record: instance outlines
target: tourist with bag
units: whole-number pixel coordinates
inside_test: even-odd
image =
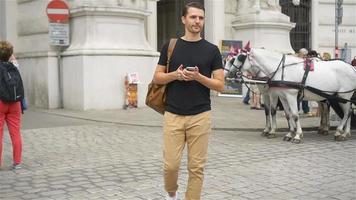
[[[189,200],[197,200],[201,199],[201,193],[204,175],[204,167],[207,159],[208,141],[212,126],[211,111],[210,89],[222,92],[224,88],[224,78],[221,54],[217,46],[210,43],[201,37],[201,32],[203,29],[205,14],[204,8],[202,4],[195,2],[190,2],[183,9],[181,20],[185,28],[185,33],[182,37],[178,38],[170,59],[168,72],[166,74],[168,43],[163,46],[156,70],[154,76],[153,82],[160,85],[166,85],[166,92],[163,133],[164,185],[167,193],[166,200],[176,200],[178,187],[178,172],[184,148],[187,143],[188,165],[189,177],[184,199]]]
[[[21,101],[23,100],[24,94],[22,80],[19,72],[16,66],[13,64],[15,57],[12,56],[13,52],[13,46],[8,42],[4,41],[0,41],[0,166],[2,163],[2,156],[3,130],[6,121],[12,144],[13,150],[13,160],[12,169],[21,169],[22,149],[22,139],[20,131],[21,123]]]

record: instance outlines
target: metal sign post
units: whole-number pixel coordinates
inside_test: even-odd
[[[57,46],[69,46],[69,26],[68,22],[69,18],[69,7],[67,3],[65,1],[61,0],[53,0],[48,3],[46,11],[49,21],[49,41],[50,45]]]
[[[338,47],[338,27],[342,22],[343,10],[342,6],[343,2],[343,0],[335,0],[335,59],[340,57],[340,53]]]
[[[69,46],[70,43],[69,38],[69,24],[67,23],[49,23],[49,41],[50,45],[57,46]]]
[[[60,23],[64,23],[68,22],[69,18],[69,7],[66,1],[64,0],[53,0],[48,3],[46,10],[47,15],[50,21],[51,22]]]
[[[48,17],[49,21],[49,44],[55,48],[57,52],[58,73],[59,87],[59,102],[60,108],[63,108],[63,91],[62,72],[61,59],[61,55],[63,48],[70,45],[70,35],[69,22],[68,24],[70,14],[69,11],[69,6],[65,0],[51,0],[48,4],[46,9],[46,13]]]

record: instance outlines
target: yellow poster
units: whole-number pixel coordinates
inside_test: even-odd
[[[137,108],[138,101],[138,97],[137,92],[138,92],[137,83],[130,83],[128,76],[126,76],[125,79],[125,103],[124,107],[125,109],[130,108]]]
[[[225,66],[225,63],[237,54],[240,48],[241,50],[242,46],[242,41],[236,40],[222,40],[220,46],[220,48],[222,56],[223,63]],[[223,92],[218,94],[220,96],[224,96],[241,97],[242,95],[242,84],[238,82],[230,81],[225,81],[225,88]]]

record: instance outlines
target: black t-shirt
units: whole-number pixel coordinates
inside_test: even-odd
[[[177,42],[172,54],[169,66],[169,72],[176,71],[181,64],[185,67],[189,66],[193,67],[196,66],[199,68],[199,72],[203,75],[210,78],[213,70],[222,69],[222,60],[220,52],[216,45],[214,45],[203,39],[194,42],[186,41],[180,38],[178,38]],[[166,111],[180,115],[195,115],[206,111],[211,110],[210,93],[210,89],[196,81],[180,81],[176,80],[171,82],[167,85],[166,102]],[[165,66],[167,59],[167,55],[168,43],[163,46],[158,64]]]

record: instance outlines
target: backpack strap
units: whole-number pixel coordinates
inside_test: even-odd
[[[166,69],[166,73],[170,72],[169,71],[169,65],[171,57],[172,54],[176,44],[177,40],[177,38],[171,38],[169,44],[167,52],[167,58]]]

